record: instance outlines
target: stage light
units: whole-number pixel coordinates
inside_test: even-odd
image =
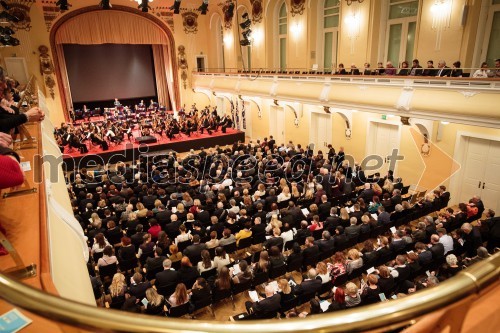
[[[142,12],[143,12],[147,13],[149,9],[151,9],[150,5],[149,7],[149,2],[152,2],[152,0],[137,0],[137,1],[139,4],[138,8],[142,10]]]
[[[242,17],[244,20],[241,24],[240,22],[240,26],[242,29],[246,29],[251,25],[251,21],[248,16],[248,13],[244,13],[242,16]]]
[[[209,0],[203,0],[203,1],[201,5],[201,6],[197,9],[201,11],[201,15],[206,15],[208,8],[208,4]]]
[[[112,8],[112,6],[110,2],[110,0],[101,0],[101,3],[100,1],[99,6],[103,9],[107,10]]]
[[[242,33],[243,38],[240,42],[240,45],[243,46],[249,46],[251,43],[250,38],[252,31],[250,28]]]
[[[169,7],[169,9],[174,11],[174,14],[179,14],[180,12],[180,10],[181,0],[175,0],[174,4],[172,5],[174,6]]]
[[[0,1],[0,6],[3,7],[4,10],[0,13],[0,23],[5,22],[14,22],[16,23],[20,21],[21,20],[17,17],[7,12],[10,8],[10,7],[4,0]]]
[[[68,0],[59,0],[56,2],[56,6],[58,6],[59,10],[62,12],[69,10],[70,5],[71,6],[68,2]]]

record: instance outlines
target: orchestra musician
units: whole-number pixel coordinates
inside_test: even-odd
[[[114,103],[115,108],[119,107],[120,105],[121,107],[121,104],[118,99],[119,98],[115,98]]]
[[[169,139],[172,140],[175,134],[179,134],[180,129],[179,126],[179,125],[176,119],[172,119],[170,123],[167,128],[166,134]]]
[[[220,127],[221,125],[222,133],[226,133],[226,129],[232,126],[232,122],[230,118],[225,115],[221,118],[221,119],[219,123]]]
[[[108,144],[104,138],[99,132],[98,128],[96,126],[91,134],[90,138],[93,143],[96,144],[100,145],[103,151],[105,151],[109,149]]]

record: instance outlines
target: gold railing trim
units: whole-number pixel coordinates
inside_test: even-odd
[[[162,318],[138,314],[131,315],[120,311],[89,306],[53,296],[18,282],[7,276],[0,274],[0,297],[17,306],[50,319],[94,331],[135,332],[212,332],[222,333],[265,332],[272,333],[313,331],[318,332],[335,332],[376,330],[399,323],[407,323],[414,319],[453,303],[465,297],[478,292],[477,287],[483,288],[497,281],[500,275],[500,253],[483,261],[438,286],[401,299],[390,301],[386,303],[355,308],[335,313],[324,314],[301,319],[273,320],[261,320],[242,322],[232,322],[191,320],[168,318]]]

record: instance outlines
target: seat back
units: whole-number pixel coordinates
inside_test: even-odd
[[[192,241],[191,240],[187,240],[187,241],[180,242],[177,244],[179,251],[179,252],[183,252],[188,246],[192,244]]]
[[[117,272],[118,266],[116,263],[115,263],[108,265],[99,267],[99,272],[101,279],[105,279],[103,278],[108,277],[112,278],[114,274],[118,273]]]
[[[232,293],[233,295],[237,295],[240,293],[250,289],[252,285],[252,280],[248,280],[247,282],[239,283],[234,285],[233,288]]]
[[[274,279],[284,275],[287,273],[287,266],[288,265],[284,264],[283,265],[272,267],[271,268],[269,276],[272,279]]]
[[[225,299],[232,297],[232,294],[231,289],[223,290],[219,290],[216,288],[215,287],[212,293],[212,303],[214,304]]]
[[[268,282],[269,278],[269,276],[268,272],[257,272],[259,273],[255,273],[252,283],[254,287],[264,283]]]
[[[301,257],[299,257],[295,260],[291,261],[287,263],[287,272],[298,271],[300,272],[301,271],[303,260],[302,262]]]
[[[236,244],[236,242],[235,242],[228,244],[224,246],[223,247],[227,254],[231,254],[235,253],[237,249]]]
[[[167,299],[174,293],[177,286],[177,284],[170,284],[162,286],[157,286],[157,292],[161,295],[162,295]]]
[[[341,286],[347,283],[349,279],[347,273],[346,273],[336,276],[336,277],[333,284],[337,287]]]
[[[173,317],[178,318],[176,317],[181,317],[189,313],[189,307],[190,305],[188,301],[187,303],[173,307],[170,308],[168,315],[169,317]]]
[[[240,239],[238,243],[237,248],[239,250],[247,248],[251,246],[252,244],[252,239],[251,237],[247,237],[247,238]]]
[[[266,234],[264,233],[260,233],[262,234],[257,234],[252,236],[252,244],[255,245],[263,243],[266,241]]]
[[[215,267],[211,269],[201,272],[200,276],[207,280],[208,279],[213,276],[217,275],[217,271]]]

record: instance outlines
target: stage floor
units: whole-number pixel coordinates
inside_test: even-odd
[[[205,130],[204,134],[194,133],[189,138],[186,134],[177,135],[172,141],[165,136],[155,135],[157,142],[148,144],[139,144],[135,142],[135,136],[131,143],[127,138],[122,143],[117,145],[112,143],[107,151],[103,151],[100,146],[88,143],[89,152],[85,154],[81,154],[77,149],[70,149],[66,145],[63,155],[63,159],[66,166],[67,170],[73,170],[77,165],[79,168],[88,167],[94,167],[98,164],[113,163],[120,161],[132,161],[138,159],[140,154],[165,150],[172,150],[176,152],[186,152],[192,149],[198,150],[202,147],[206,148],[216,146],[230,145],[239,140],[245,142],[245,133],[228,127],[226,134],[220,131],[214,132],[210,136]],[[136,130],[133,134],[137,134]]]

